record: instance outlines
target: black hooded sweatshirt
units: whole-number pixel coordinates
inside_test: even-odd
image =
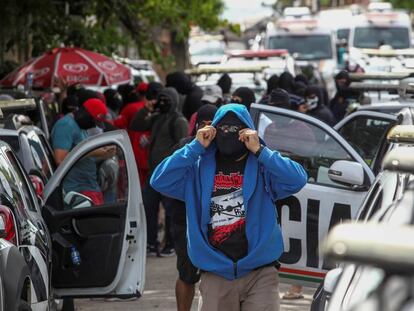
[[[305,93],[305,96],[308,96],[314,94],[318,97],[318,103],[317,107],[309,111],[308,110],[308,114],[326,123],[332,127],[335,123],[335,119],[332,113],[329,109],[324,103],[324,98],[323,91],[321,87],[315,86],[310,86],[306,89]]]
[[[182,112],[185,117],[189,120],[194,113],[198,111],[202,104],[201,99],[203,95],[203,92],[201,88],[191,82],[191,80],[189,76],[183,72],[178,71],[169,74],[166,78],[166,86],[175,88],[180,94],[185,96],[182,107]]]
[[[167,87],[158,94],[158,98],[163,97],[168,97],[171,102],[171,106],[168,112],[164,113],[156,112],[152,113],[146,108],[141,109],[135,116],[130,125],[130,129],[136,131],[151,131],[149,154],[149,169],[151,173],[159,163],[171,154],[175,145],[183,138],[187,136],[188,130],[188,125],[187,121],[177,109],[179,97],[177,91],[173,88]]]
[[[331,101],[329,106],[335,118],[336,122],[341,121],[344,117],[347,111],[348,106],[351,101],[357,101],[362,94],[358,91],[349,89],[350,83],[351,85],[351,80],[348,72],[344,70],[340,72],[335,76],[335,81],[337,92],[334,97]],[[338,79],[342,79],[346,80],[345,85],[339,86],[337,82]]]

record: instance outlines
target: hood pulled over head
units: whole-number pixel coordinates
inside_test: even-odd
[[[324,104],[323,99],[323,94],[321,88],[317,86],[308,86],[306,89],[305,93],[306,103],[308,107],[309,110],[312,110]]]
[[[168,87],[163,89],[158,93],[157,100],[156,109],[163,113],[173,112],[177,110],[179,98],[178,92],[173,88],[172,87]]]
[[[177,92],[183,95],[187,95],[191,91],[192,85],[191,79],[188,75],[181,71],[178,71],[171,73],[166,76],[166,87],[171,87],[177,90]]]
[[[237,159],[247,152],[248,150],[243,142],[239,141],[239,131],[244,128],[254,129],[254,124],[245,106],[238,104],[229,104],[221,107],[216,112],[212,125],[217,128],[216,139],[216,144],[218,151],[222,156]]]
[[[244,105],[248,109],[250,109],[251,104],[256,102],[254,91],[247,87],[239,87],[234,91],[233,96],[239,97],[242,100],[238,103]],[[234,102],[234,98],[232,101]]]

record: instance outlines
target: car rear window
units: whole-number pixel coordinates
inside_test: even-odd
[[[10,145],[11,149],[16,153],[18,153],[20,150],[20,144],[18,136],[4,135],[0,135],[0,140],[1,140],[5,142]]]

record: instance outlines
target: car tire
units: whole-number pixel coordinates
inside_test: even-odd
[[[24,300],[20,300],[20,302],[17,310],[20,311],[32,311],[32,309],[30,305],[25,301]]]
[[[64,298],[63,301],[62,311],[74,311],[75,309],[74,304],[74,300],[71,298]]]

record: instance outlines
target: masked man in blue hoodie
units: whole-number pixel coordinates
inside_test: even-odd
[[[203,311],[240,311],[279,310],[278,272],[275,266],[283,250],[283,241],[281,231],[277,221],[278,216],[273,201],[277,199],[282,199],[297,192],[306,184],[307,176],[301,165],[264,146],[258,136],[246,107],[238,104],[228,104],[219,108],[211,125],[198,130],[194,140],[163,161],[155,170],[151,179],[151,185],[158,191],[166,195],[186,202],[187,222],[188,253],[193,264],[203,271],[200,286]]]

